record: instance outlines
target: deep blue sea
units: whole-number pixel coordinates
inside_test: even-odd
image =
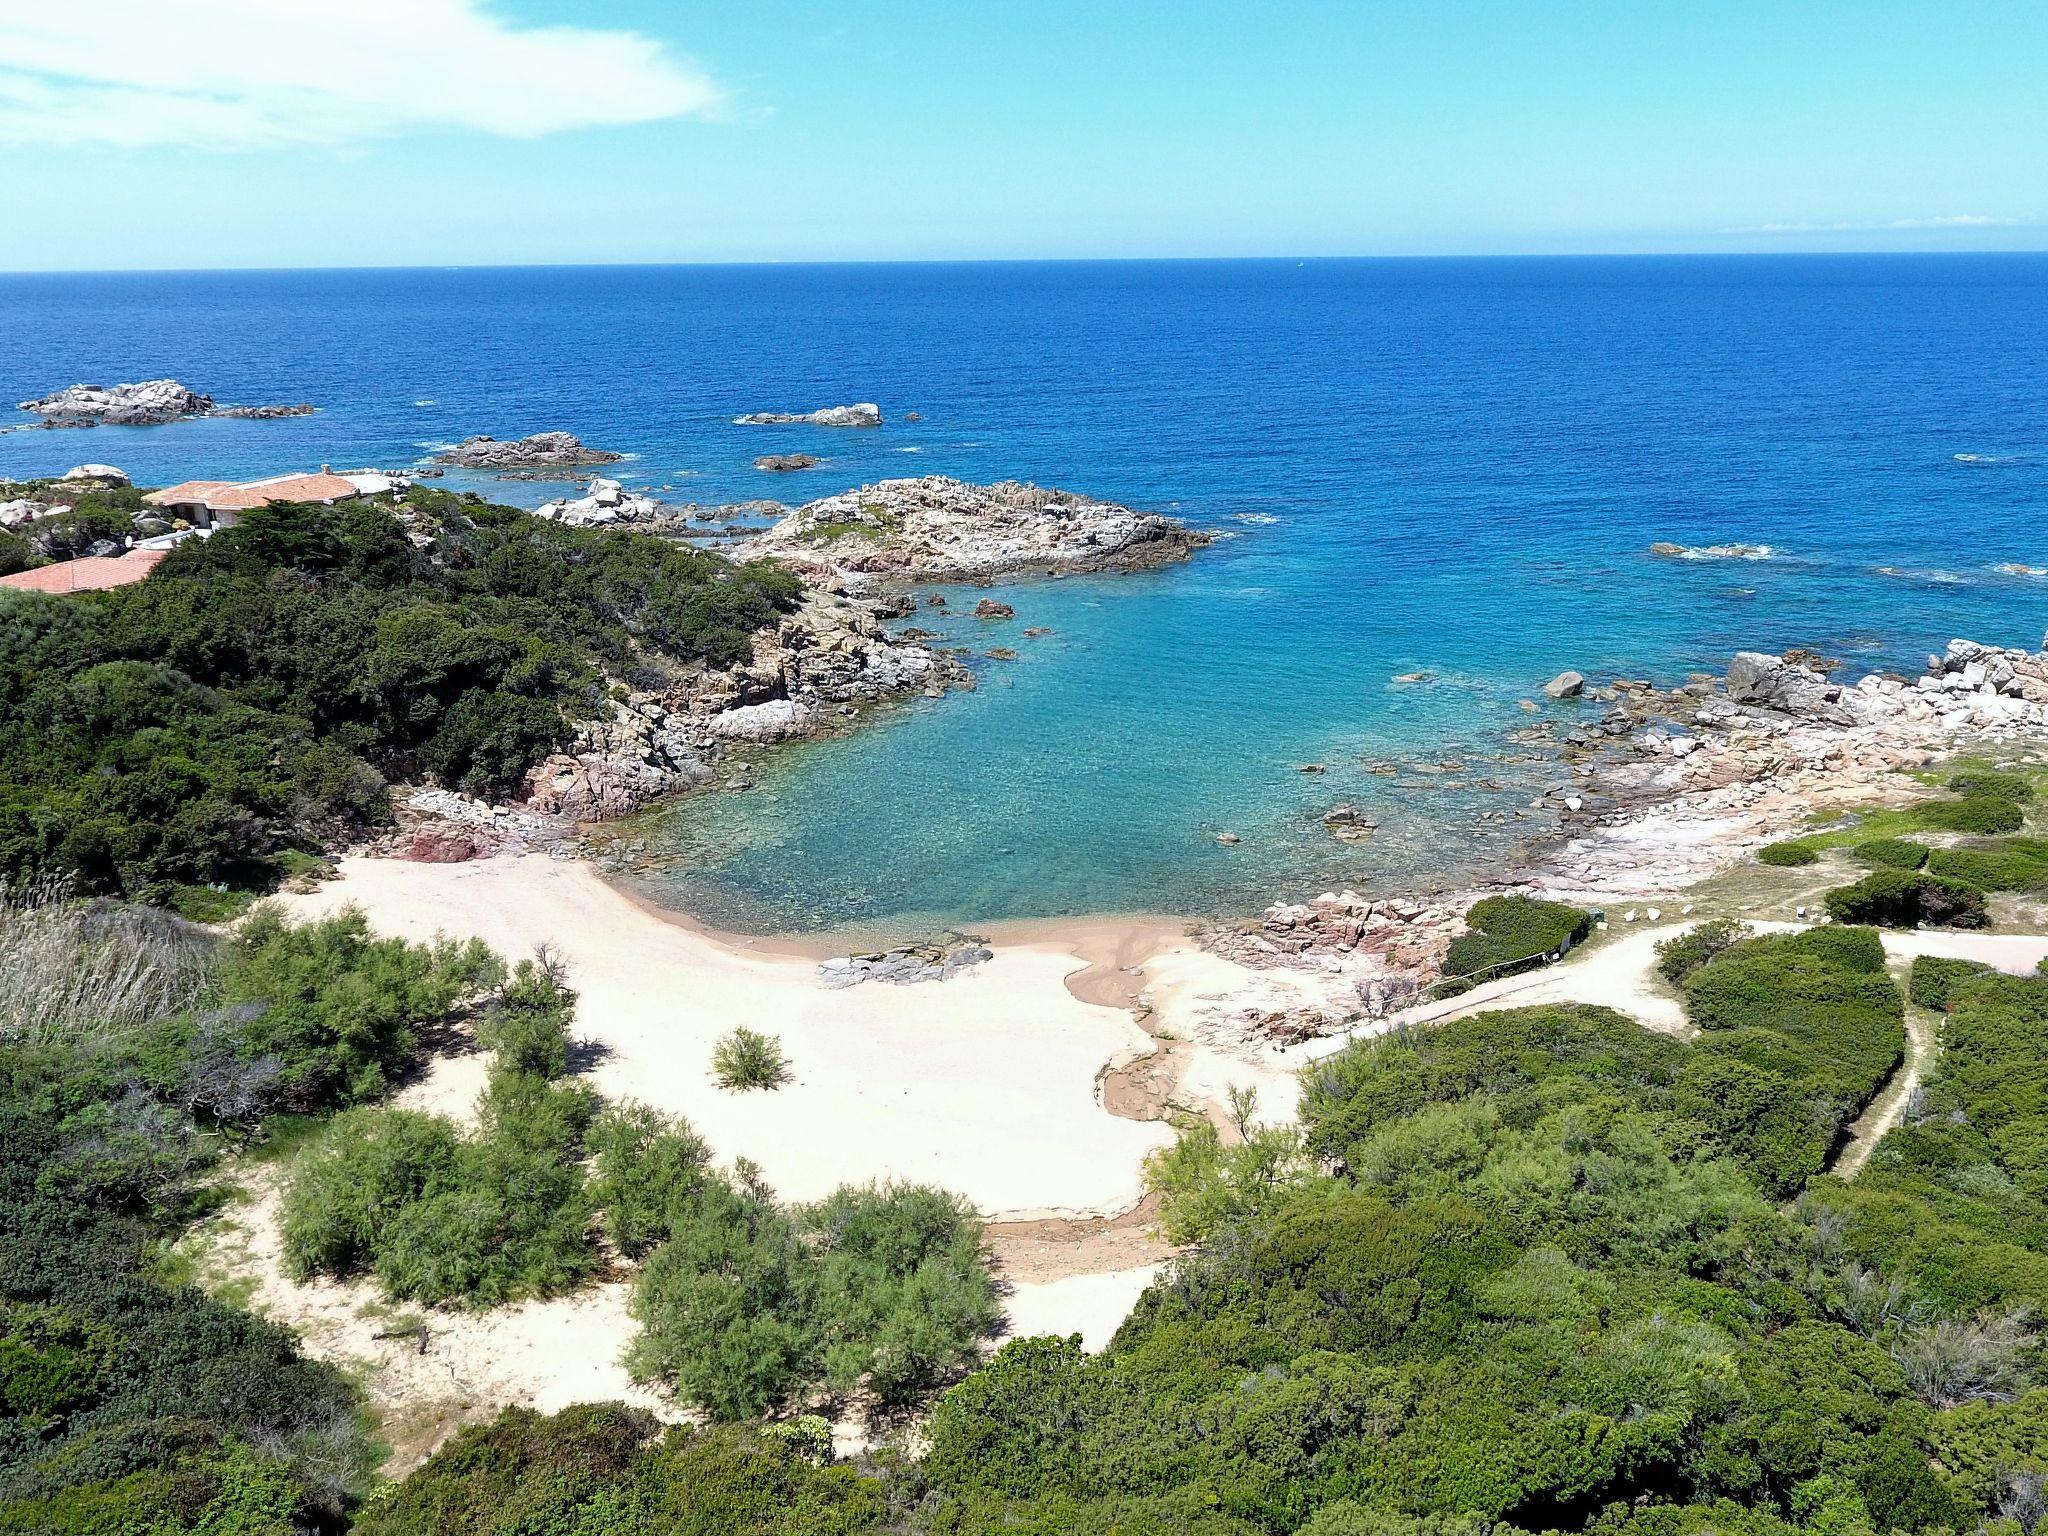
[[[1020,660],[982,662],[979,692],[909,706],[849,738],[778,754],[751,793],[698,800],[635,830],[653,849],[647,884],[669,902],[739,928],[891,930],[1084,911],[1235,912],[1342,880],[1372,884],[1451,872],[1492,855],[1527,823],[1475,824],[1475,813],[1521,806],[1550,769],[1517,759],[1518,704],[1561,668],[1674,680],[1744,647],[1810,646],[1861,666],[1908,665],[1953,634],[2039,644],[2048,597],[2048,555],[2048,256],[1914,256],[620,268],[0,277],[0,398],[172,374],[226,402],[314,401],[311,419],[0,435],[0,474],[26,476],[107,460],[142,482],[415,462],[437,443],[561,427],[633,456],[625,475],[680,501],[809,496],[897,474],[1028,479],[1173,512],[1226,535],[1188,565],[1141,576],[1044,582],[1013,589],[1014,625],[948,624],[953,642],[1017,647]],[[875,432],[735,427],[736,413],[877,400],[889,422]],[[1384,822],[1371,844],[1336,844],[1319,815],[1345,800]],[[1769,545],[1771,557],[1675,559],[1647,552],[1651,543]],[[757,454],[802,449],[827,461],[801,478],[755,472]],[[531,505],[550,489],[511,482],[494,494]]]

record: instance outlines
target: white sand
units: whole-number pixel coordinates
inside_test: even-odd
[[[580,997],[575,1034],[605,1048],[589,1079],[607,1096],[636,1098],[688,1119],[724,1160],[744,1156],[758,1163],[784,1199],[814,1200],[842,1183],[891,1178],[935,1183],[960,1193],[988,1217],[1115,1213],[1139,1200],[1143,1155],[1172,1139],[1166,1126],[1112,1117],[1098,1105],[1096,1075],[1114,1058],[1146,1052],[1151,1043],[1125,1011],[1078,1002],[1063,983],[1081,962],[1053,941],[1001,948],[993,960],[945,983],[825,989],[809,960],[754,953],[670,922],[629,902],[583,864],[528,855],[437,866],[357,857],[342,862],[340,878],[285,903],[299,917],[358,903],[378,931],[418,939],[437,933],[478,937],[513,959],[548,941],[563,954]],[[794,1079],[777,1091],[726,1092],[710,1080],[712,1043],[739,1024],[780,1036]],[[456,1112],[473,1100],[482,1072],[477,1057],[445,1058],[406,1102]]]
[[[1047,1282],[1018,1284],[1006,1303],[1009,1337],[1080,1335],[1083,1348],[1094,1353],[1105,1348],[1140,1296],[1165,1265],[1156,1263],[1132,1269],[1102,1274],[1075,1275]]]
[[[268,1171],[250,1185],[251,1200],[198,1227],[184,1244],[203,1283],[247,1285],[250,1308],[297,1331],[306,1353],[341,1366],[357,1376],[395,1454],[389,1473],[403,1473],[465,1423],[489,1419],[504,1407],[523,1406],[548,1414],[580,1402],[623,1400],[673,1422],[688,1416],[670,1398],[633,1383],[620,1359],[637,1330],[626,1309],[630,1286],[621,1280],[590,1286],[571,1295],[477,1312],[390,1305],[374,1280],[294,1282],[284,1274],[279,1220],[282,1186],[278,1171]],[[406,1330],[420,1323],[428,1329],[427,1348]]]

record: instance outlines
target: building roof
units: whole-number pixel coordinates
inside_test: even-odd
[[[144,579],[166,555],[167,551],[137,550],[118,557],[86,557],[0,577],[0,587],[49,593],[65,593],[103,590],[127,585]]]
[[[248,482],[190,481],[146,495],[145,501],[158,507],[198,503],[213,511],[238,511],[282,501],[325,502],[347,499],[360,494],[358,487],[347,478],[327,472],[304,474],[285,474]]]

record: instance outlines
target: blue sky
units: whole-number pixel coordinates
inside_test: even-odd
[[[2048,245],[2048,5],[1981,0],[1361,0],[1357,3],[923,0],[694,4],[636,0],[142,0],[0,0],[0,134],[10,215],[0,222],[0,269],[445,263],[1890,249],[2040,249]]]

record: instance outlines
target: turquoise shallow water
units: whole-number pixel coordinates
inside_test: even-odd
[[[1189,564],[1153,574],[1019,585],[1014,625],[945,624],[951,642],[1017,647],[1017,662],[984,661],[979,692],[911,705],[851,737],[778,754],[752,794],[694,801],[635,831],[658,856],[643,882],[659,898],[735,928],[898,930],[1079,911],[1233,912],[1333,883],[1439,877],[1499,852],[1474,812],[1524,803],[1540,765],[1499,761],[1525,698],[1562,667],[1673,680],[1745,646],[1811,645],[1861,666],[1906,665],[1952,634],[2038,644],[2048,611],[2048,579],[1997,567],[2047,567],[2048,424],[2039,360],[2048,354],[2048,258],[2024,256],[619,269],[0,279],[11,339],[0,373],[14,400],[74,381],[176,374],[229,400],[314,399],[324,410],[309,420],[0,436],[0,473],[21,475],[104,458],[147,480],[414,459],[432,442],[561,426],[634,455],[627,476],[702,501],[819,494],[894,473],[1026,478],[1171,511],[1228,535]],[[877,433],[736,428],[734,413],[875,398],[891,420]],[[1318,818],[1345,799],[1384,822],[1372,844],[1335,844]],[[1770,545],[1773,558],[1677,560],[1646,553],[1655,542]],[[828,460],[800,482],[755,474],[754,454],[802,448]],[[546,490],[514,483],[493,492],[531,504]],[[1464,774],[1412,772],[1451,757]]]

